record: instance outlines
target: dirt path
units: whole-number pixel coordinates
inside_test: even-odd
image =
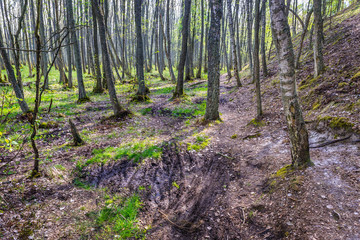
[[[360,182],[359,143],[351,143],[352,139],[324,147],[311,150],[311,156],[315,166],[303,171],[280,175],[276,178],[270,177],[280,169],[291,162],[286,130],[282,114],[279,92],[264,87],[264,105],[265,115],[261,126],[249,124],[255,115],[254,87],[246,82],[244,87],[236,89],[235,84],[222,75],[221,80],[220,111],[223,122],[205,126],[200,125],[186,126],[185,118],[171,117],[167,107],[175,104],[168,101],[170,94],[152,95],[153,104],[147,105],[151,111],[148,115],[134,117],[123,123],[94,121],[108,112],[108,103],[101,102],[88,104],[95,111],[89,115],[89,109],[78,115],[76,121],[82,129],[92,128],[96,135],[103,134],[104,140],[75,149],[68,147],[57,147],[53,154],[53,159],[69,169],[75,169],[74,157],[91,158],[93,149],[101,149],[128,141],[134,137],[147,139],[153,133],[162,143],[163,154],[161,160],[149,159],[139,165],[129,160],[117,161],[104,165],[85,168],[83,180],[100,189],[107,188],[110,192],[127,193],[137,192],[140,187],[151,186],[140,192],[144,205],[139,218],[142,225],[152,227],[147,233],[147,239],[320,239],[360,239],[360,199],[359,190]],[[23,177],[0,185],[2,197],[10,207],[8,212],[0,218],[0,227],[6,231],[5,239],[10,239],[14,236],[33,236],[40,239],[56,239],[60,236],[65,239],[78,239],[79,223],[89,220],[85,213],[98,209],[98,200],[103,199],[102,192],[77,188],[72,183],[74,176],[65,175],[60,177],[61,171],[50,168],[52,175],[47,175],[33,182]],[[181,143],[195,132],[211,137],[210,145],[198,152],[187,151]],[[326,130],[320,133],[310,126],[312,143],[334,139],[334,134]],[[67,142],[66,136],[51,137],[52,145],[41,143],[50,150]],[[140,132],[124,132],[124,124],[144,130]],[[25,175],[31,163],[31,159],[19,168]],[[118,137],[106,139],[115,132],[120,133]],[[202,102],[205,98],[199,97],[192,101]]]
[[[248,85],[231,94],[227,92],[227,80],[222,75],[222,95],[227,100],[227,104],[221,104],[220,110],[222,114],[223,123],[209,130],[209,134],[214,140],[210,151],[219,152],[232,158],[231,165],[232,173],[225,193],[217,197],[214,211],[209,215],[209,227],[204,227],[202,236],[208,236],[212,239],[276,239],[280,238],[297,239],[359,239],[360,225],[359,210],[360,198],[359,190],[360,176],[360,145],[347,141],[321,148],[311,150],[311,156],[315,166],[310,168],[305,171],[291,174],[283,180],[279,180],[276,187],[269,192],[265,191],[267,178],[285,165],[291,163],[288,140],[281,110],[281,102],[279,96],[265,99],[264,104],[266,126],[258,127],[249,125],[250,121],[254,118],[256,111],[252,86]],[[327,132],[319,133],[311,130],[310,142],[333,137],[332,133]]]

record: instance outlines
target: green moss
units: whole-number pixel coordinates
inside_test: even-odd
[[[49,121],[47,122],[42,122],[39,124],[39,128],[42,129],[49,129],[56,128],[60,125],[54,121]]]
[[[351,79],[353,81],[359,78],[360,78],[360,71],[356,73]]]
[[[326,122],[330,128],[335,129],[340,129],[351,130],[354,125],[354,124],[350,122],[348,118],[342,117],[320,116],[318,118],[318,122]]]
[[[280,84],[280,79],[275,79],[271,81],[271,85],[274,86],[276,86]]]
[[[231,136],[231,139],[236,139],[237,138],[237,134],[235,134]]]
[[[274,175],[274,177],[285,178],[286,175],[292,172],[293,172],[293,170],[292,165],[287,165],[277,171]]]
[[[301,82],[299,86],[299,90],[303,90],[310,87],[315,83],[316,83],[321,76],[319,76],[315,78],[310,78],[310,75],[308,78]]]
[[[83,99],[78,99],[77,104],[81,104],[89,102],[91,102],[91,99],[90,98],[86,96],[87,97],[81,98]]]
[[[254,119],[251,120],[248,124],[248,125],[252,125],[256,127],[261,127],[266,126],[266,122],[262,120],[260,120],[260,121],[254,118]]]
[[[249,135],[243,138],[243,140],[251,139],[260,137],[261,135],[261,133],[257,133],[255,134]]]
[[[349,85],[347,82],[342,82],[338,84],[338,88],[342,88]]]

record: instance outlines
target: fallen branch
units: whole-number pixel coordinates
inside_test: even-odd
[[[322,143],[318,145],[312,146],[309,147],[311,148],[318,148],[326,146],[332,144],[336,143],[350,139],[351,135],[348,136],[344,138],[333,140]]]
[[[224,157],[229,159],[234,160],[234,158],[226,155],[219,152],[216,153],[216,154]]]
[[[206,81],[202,81],[189,85],[189,88],[193,88],[192,87],[208,82]]]
[[[53,99],[51,99],[49,108],[48,109],[48,113],[50,113],[52,107],[53,101]]]

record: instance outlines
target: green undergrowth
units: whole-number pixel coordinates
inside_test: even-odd
[[[348,131],[352,129],[354,125],[354,124],[350,122],[348,118],[342,117],[323,116],[319,116],[317,120],[319,124],[321,122],[325,122],[330,128],[335,129],[343,129]]]
[[[102,149],[94,149],[92,153],[93,157],[89,159],[84,162],[78,162],[77,167],[78,170],[82,170],[85,167],[94,164],[105,164],[112,160],[119,160],[125,158],[131,160],[135,163],[138,163],[143,160],[147,158],[151,158],[158,159],[162,156],[162,148],[156,145],[149,141],[145,141],[133,142],[123,144],[118,147],[109,147]]]
[[[193,144],[189,143],[187,145],[187,149],[188,151],[192,151],[193,150],[198,152],[199,151],[205,148],[209,145],[211,139],[210,138],[210,137],[203,134],[199,134],[195,135],[195,142]]]
[[[102,206],[101,210],[91,212],[87,214],[91,221],[87,222],[90,226],[87,227],[92,227],[96,229],[95,239],[145,239],[145,235],[148,227],[143,227],[139,224],[138,219],[138,214],[142,207],[142,203],[139,195],[135,194],[127,198],[124,198],[115,196],[113,197],[105,196],[104,202],[101,204]]]

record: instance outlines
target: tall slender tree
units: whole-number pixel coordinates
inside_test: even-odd
[[[186,59],[188,46],[187,45],[189,33],[189,26],[191,7],[191,0],[184,0],[185,4],[184,5],[184,14],[182,24],[182,47],[178,68],[178,76],[176,88],[173,97],[176,98],[183,96],[184,92],[184,70]]]
[[[219,101],[220,89],[219,91],[220,83],[220,46],[221,20],[223,11],[222,9],[223,7],[222,0],[210,0],[211,20],[209,31],[208,42],[208,65],[209,69],[208,78],[208,84],[207,103],[205,116],[205,120],[217,120],[220,118],[219,111]]]
[[[228,16],[230,33],[230,38],[231,46],[233,53],[233,61],[236,81],[237,83],[237,87],[241,87],[242,85],[240,80],[238,64],[238,60],[237,56],[235,40],[235,32],[232,14],[232,8],[231,6],[232,0],[227,0],[227,4],[228,12],[227,11]]]
[[[260,82],[260,69],[259,48],[259,39],[260,19],[260,0],[255,0],[255,4],[254,7],[255,11],[254,26],[254,51],[253,55],[254,63],[253,78],[253,82],[255,82],[256,95],[257,107],[257,119],[261,118],[263,114],[262,105],[261,95]]]
[[[291,150],[292,164],[295,168],[300,167],[308,166],[310,163],[308,132],[306,128],[298,98],[296,87],[295,75],[294,54],[289,24],[287,18],[285,4],[285,0],[270,0],[271,25],[273,34],[273,38],[277,49],[277,54],[279,59],[280,77],[280,85],[285,114],[291,146]]]
[[[319,76],[324,70],[325,66],[324,67],[323,52],[323,25],[322,10],[321,12],[322,6],[322,0],[314,0],[314,31],[315,35],[314,44],[314,73],[315,77]]]
[[[204,11],[205,13],[204,6],[204,0],[201,0],[201,29],[200,44],[199,61],[198,67],[198,71],[196,75],[196,78],[201,78],[202,66],[203,52],[203,48],[204,42],[203,44],[204,34],[204,23],[205,19],[204,18],[205,16]]]
[[[142,14],[141,15],[142,9],[142,0],[135,0],[134,5],[135,17],[136,37],[137,41],[136,50],[136,70],[138,83],[137,100],[139,100],[143,101],[149,98],[146,95],[146,90],[144,76],[144,62],[143,49],[142,28],[141,20]]]
[[[73,9],[72,0],[66,0],[67,6],[67,11],[71,36],[71,39],[74,46],[74,51],[76,68],[77,74],[78,90],[79,94],[78,99],[78,103],[81,103],[89,100],[86,93],[84,84],[83,79],[82,65],[81,58],[80,50],[76,32],[75,29],[75,23],[73,13]],[[68,70],[71,71],[71,69]]]
[[[106,33],[106,28],[103,14],[100,10],[99,3],[95,0],[91,0],[92,5],[93,5],[95,16],[97,19],[99,27],[99,33],[101,45],[102,52],[104,60],[104,67],[105,71],[104,74],[106,75],[107,85],[109,91],[110,99],[112,106],[114,114],[114,116],[119,117],[123,116],[128,114],[129,113],[125,110],[123,108],[120,104],[117,97],[114,83],[113,78],[111,65],[107,42]]]

